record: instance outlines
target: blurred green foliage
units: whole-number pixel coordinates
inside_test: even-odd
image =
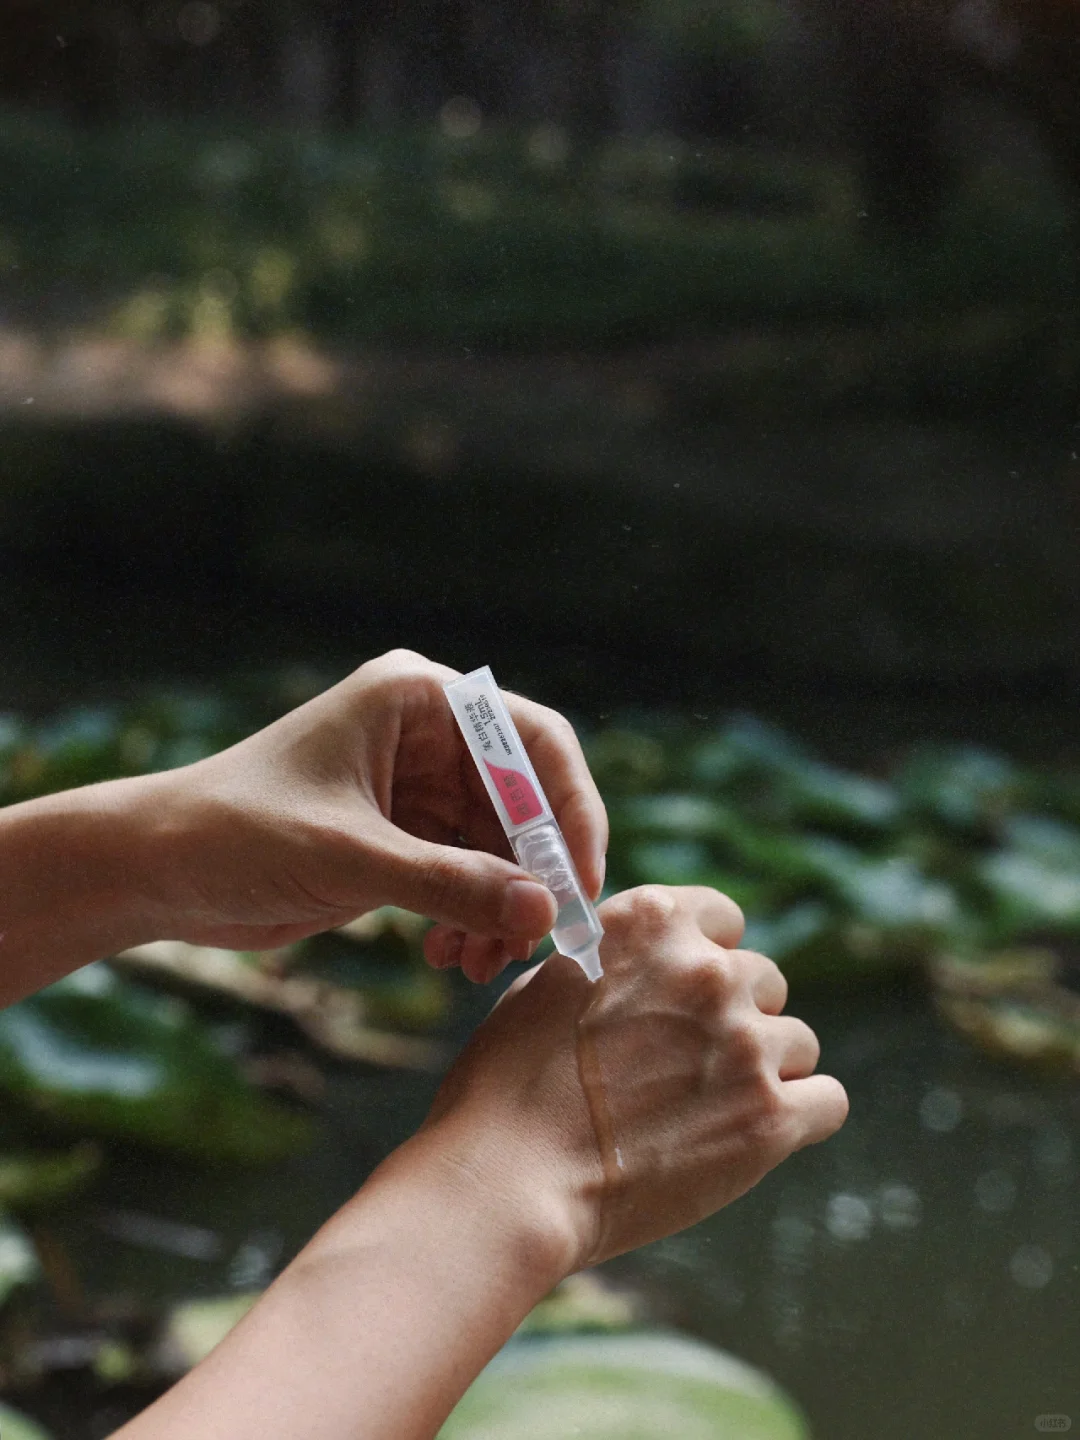
[[[0,1431],[7,1440],[51,1440],[47,1432],[23,1414],[4,1405],[0,1405]]]
[[[1003,757],[970,747],[922,747],[888,773],[871,779],[824,764],[782,732],[752,718],[736,718],[715,734],[659,724],[600,734],[589,748],[594,772],[609,801],[612,829],[611,882],[616,888],[649,881],[714,885],[732,895],[749,915],[747,944],[772,954],[793,978],[854,977],[924,962],[942,953],[974,957],[1031,939],[1080,935],[1080,812],[1067,778],[1017,768]]]
[[[968,176],[933,231],[916,240],[885,237],[867,224],[856,174],[842,162],[664,137],[583,143],[556,126],[451,135],[436,127],[330,136],[278,131],[216,132],[193,123],[77,133],[52,121],[11,115],[0,126],[0,289],[103,318],[129,337],[265,335],[298,328],[336,342],[407,341],[490,346],[599,345],[712,331],[726,323],[932,316],[938,324],[977,305],[1036,306],[1044,319],[1057,316],[1072,286],[1069,207],[1045,176],[1001,176],[991,167]]]
[[[308,1127],[303,1119],[264,1099],[183,1003],[127,984],[101,964],[84,968],[36,995],[0,1012],[0,1085],[14,1102],[44,1124],[164,1147],[206,1161],[263,1162],[279,1158],[304,1142]]]
[[[825,763],[782,730],[752,717],[736,717],[713,731],[678,720],[640,718],[601,730],[586,738],[590,763],[609,805],[612,835],[608,874],[615,889],[646,882],[710,884],[729,892],[748,911],[754,943],[760,941],[795,974],[860,973],[917,961],[936,953],[977,954],[1043,934],[1080,935],[1080,788],[1071,776],[1020,768],[1002,755],[967,746],[915,748],[886,773],[868,777]],[[0,717],[0,798],[7,803],[78,784],[188,763],[239,739],[272,716],[274,704],[266,698],[158,694],[126,708],[79,709],[32,725],[13,716]],[[57,1018],[92,1026],[96,1002],[115,1007],[132,1032],[183,1024],[118,998],[106,977],[66,983],[47,993]],[[395,1010],[384,963],[359,965],[376,1001],[401,1022],[413,1001]],[[431,1023],[439,1009],[427,994],[416,997],[417,1023]],[[0,1014],[0,1072],[6,1054],[20,1051],[16,1037],[6,1039]],[[408,940],[394,939],[399,960],[412,953]]]
[[[1007,1048],[1017,1025],[1015,1007],[1001,1019],[1000,975],[1021,976],[1027,1053],[1032,1052],[1030,1010],[1049,1000],[1055,1055],[1079,1053],[1072,1010],[1050,989],[1043,960],[1033,989],[1031,962],[1009,959],[1025,946],[1080,938],[1080,788],[1070,776],[1020,768],[1002,756],[969,747],[920,747],[875,777],[849,772],[822,761],[780,729],[750,717],[735,717],[714,730],[668,717],[640,718],[586,736],[588,755],[611,815],[610,884],[615,889],[647,882],[714,885],[735,897],[749,916],[746,944],[772,954],[794,981],[851,980],[948,961],[948,1013],[975,1039],[993,1025],[992,1045]],[[269,1161],[304,1143],[311,1120],[259,1091],[244,1071],[236,1026],[252,1008],[242,997],[207,985],[175,989],[167,971],[118,972],[95,964],[0,1014],[0,1086],[8,1096],[8,1146],[72,1136],[155,1146],[205,1161]],[[45,721],[0,718],[0,796],[6,803],[88,782],[187,763],[243,737],[282,705],[255,687],[249,695],[156,694],[128,707],[77,709]],[[369,1019],[394,1027],[425,1028],[440,1022],[447,996],[417,956],[420,929],[389,913],[310,951],[316,974],[361,992]],[[36,1155],[21,1149],[0,1162],[0,1203],[19,1211],[65,1197],[90,1181],[102,1157],[95,1149]]]

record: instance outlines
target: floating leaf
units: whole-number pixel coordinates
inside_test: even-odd
[[[123,952],[110,962],[118,969],[144,979],[178,985],[196,993],[211,994],[286,1016],[296,1023],[315,1044],[342,1060],[423,1069],[438,1069],[444,1057],[440,1048],[432,1042],[398,1035],[369,1025],[372,1005],[362,992],[307,975],[280,975],[255,963],[243,952],[188,945],[180,941],[158,941]],[[419,975],[413,995],[407,999],[399,987],[397,1015],[400,1020],[411,998],[413,1019],[430,1016],[442,1004],[444,981],[432,972],[430,980]],[[393,1005],[392,981],[383,986],[381,1015],[388,1016]]]
[[[808,1428],[793,1404],[764,1374],[729,1355],[678,1336],[642,1334],[514,1341],[478,1377],[440,1432],[439,1440],[562,1440],[577,1434],[592,1440],[791,1440],[809,1440]]]
[[[871,860],[839,842],[823,839],[811,839],[806,842],[806,855],[822,877],[855,917],[869,925],[885,931],[916,931],[944,933],[957,926],[961,918],[958,902],[951,888],[942,881],[927,877],[911,859],[903,855]]]
[[[184,1373],[200,1363],[249,1312],[259,1297],[259,1292],[246,1292],[227,1296],[186,1301],[175,1306],[166,1319],[161,1348],[161,1367],[175,1374]]]
[[[26,1415],[0,1403],[0,1434],[4,1440],[52,1440],[51,1434]]]
[[[881,831],[894,825],[901,814],[901,803],[896,791],[885,783],[856,775],[818,763],[791,766],[782,783],[782,790],[787,800],[790,817],[795,822],[830,828]]]
[[[819,941],[835,928],[835,920],[828,907],[820,901],[809,900],[801,902],[775,917],[752,916],[748,921],[742,944],[744,948],[764,953],[780,964],[797,956],[814,942]]]
[[[1054,929],[1071,934],[1080,934],[1080,870],[1062,862],[1061,858],[1050,859],[1015,848],[996,852],[984,858],[976,867],[977,876],[992,898],[1000,926],[1005,933],[1021,933],[1027,930]]]
[[[22,1229],[9,1217],[0,1215],[0,1305],[4,1304],[15,1290],[36,1281],[40,1273],[40,1264],[33,1243]]]
[[[700,842],[692,840],[643,841],[630,848],[627,859],[630,881],[635,884],[650,883],[678,885],[703,883],[703,877],[711,871],[714,863],[709,848]]]
[[[102,1157],[98,1147],[90,1143],[81,1143],[65,1153],[53,1154],[0,1155],[0,1205],[19,1212],[49,1207],[84,1188],[100,1172]]]
[[[87,967],[28,1000],[0,1012],[0,1085],[37,1115],[96,1134],[121,1137],[184,1151],[196,1156],[254,1162],[277,1158],[305,1141],[309,1126],[298,1116],[265,1100],[177,1002],[144,994],[112,974],[104,964]]]
[[[633,794],[658,788],[666,780],[668,762],[663,745],[654,737],[633,731],[612,728],[604,731],[587,743],[586,752],[593,776],[603,793],[611,795]]]
[[[752,769],[764,773],[786,773],[791,767],[804,763],[808,758],[806,750],[779,727],[753,716],[735,716],[719,738],[719,744],[725,746],[732,755],[738,757],[739,767],[743,771]]]
[[[728,808],[714,800],[694,794],[659,794],[637,796],[626,800],[612,810],[612,824],[621,832],[626,831],[643,835],[662,836],[686,840],[724,839],[739,829],[739,822]]]
[[[1003,827],[1003,837],[1007,847],[1059,868],[1080,870],[1080,830],[1061,821],[1039,815],[1019,814],[1009,818]]]
[[[1023,799],[1030,782],[1004,757],[973,747],[959,747],[945,750],[925,750],[914,756],[900,777],[899,788],[905,806],[915,814],[928,816],[946,825],[967,831],[995,828],[1011,809]]]
[[[634,1296],[614,1289],[594,1272],[587,1271],[567,1277],[553,1292],[537,1305],[518,1329],[518,1335],[545,1335],[627,1331],[639,1320],[640,1304]]]
[[[400,940],[413,949],[418,947],[431,921],[415,913],[393,906],[384,906],[368,912],[338,928],[335,933],[349,939],[365,944],[390,937]]]

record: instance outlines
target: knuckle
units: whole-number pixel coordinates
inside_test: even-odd
[[[762,1063],[750,1070],[743,1081],[744,1107],[744,1133],[751,1148],[771,1156],[779,1156],[789,1153],[793,1147],[794,1133],[790,1108],[778,1077]]]
[[[753,1084],[771,1083],[771,1079],[765,1065],[765,1048],[759,1027],[749,1018],[740,1018],[729,1021],[724,1031],[724,1046],[729,1066]]]
[[[394,648],[375,662],[387,676],[396,679],[403,677],[412,676],[429,671],[431,667],[429,661],[417,652],[404,648]]]
[[[718,891],[717,893],[725,904],[730,914],[730,924],[736,938],[735,943],[742,938],[746,927],[745,917],[741,907],[726,893]]]
[[[566,717],[559,712],[551,709],[545,709],[543,718],[546,725],[562,748],[577,748],[577,736],[573,725]]]
[[[646,885],[614,895],[604,906],[604,924],[609,933],[619,936],[641,939],[652,939],[667,930],[675,913],[676,903],[673,894],[662,885]]]
[[[763,1084],[757,1097],[755,1116],[751,1128],[755,1145],[764,1151],[778,1157],[787,1156],[795,1147],[795,1128],[789,1108],[777,1084]]]
[[[693,954],[684,961],[681,968],[680,981],[684,993],[697,1008],[722,1008],[729,1000],[737,984],[737,970],[732,956],[720,950],[716,950],[711,953],[700,952]]]
[[[671,891],[663,886],[650,884],[641,887],[631,894],[632,920],[635,927],[648,934],[656,934],[668,929],[675,915],[678,903]]]

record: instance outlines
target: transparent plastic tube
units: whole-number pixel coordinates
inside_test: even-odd
[[[484,667],[447,684],[444,691],[519,864],[552,891],[559,909],[551,936],[559,952],[575,960],[592,981],[603,975],[598,947],[604,931],[582,884],[567,846],[489,667]]]

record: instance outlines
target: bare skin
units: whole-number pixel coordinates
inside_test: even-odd
[[[427,957],[435,964],[459,963],[477,982],[489,979],[512,958],[525,959],[554,920],[555,904],[545,887],[525,879],[516,865],[442,693],[443,682],[458,673],[404,650],[370,661],[339,684],[228,751],[173,772],[95,785],[0,811],[0,1003],[9,1003],[87,962],[151,939],[171,938],[241,949],[271,949],[338,925],[382,904],[397,904],[441,922],[427,938]],[[607,838],[606,813],[572,729],[562,716],[527,699],[509,696],[510,709],[592,896],[601,890]]]
[[[818,1041],[803,1023],[782,1015],[787,985],[771,960],[738,949],[743,919],[734,903],[711,890],[644,887],[602,905],[604,979],[594,987],[573,963],[556,956],[516,984],[477,1032],[446,1079],[425,1126],[389,1158],[299,1254],[240,1325],[203,1364],[118,1434],[126,1440],[262,1440],[269,1434],[316,1440],[430,1440],[474,1377],[541,1297],[572,1271],[689,1225],[740,1195],[795,1149],[833,1134],[847,1113],[840,1083],[815,1073]],[[247,949],[268,948],[332,927],[380,904],[396,903],[436,919],[425,946],[432,965],[459,964],[476,981],[527,955],[555,917],[552,895],[517,870],[441,692],[453,672],[407,652],[393,652],[221,756],[162,775],[95,786],[0,811],[0,1003],[8,1003],[79,965],[140,942],[166,937]],[[602,887],[607,818],[572,730],[559,715],[512,696],[510,707],[591,895]],[[583,1044],[595,1054],[621,1164],[616,1177],[606,1165],[578,1062]]]
[[[619,896],[603,905],[605,977],[595,988],[573,963],[557,956],[517,983],[480,1028],[448,1076],[422,1129],[391,1157],[297,1257],[242,1323],[201,1366],[117,1435],[116,1440],[259,1440],[268,1433],[318,1440],[431,1440],[468,1385],[539,1299],[564,1275],[690,1225],[745,1192],[793,1151],[835,1133],[847,1114],[846,1094],[835,1079],[814,1074],[818,1042],[803,1022],[781,1015],[787,985],[771,960],[734,948],[743,926],[736,906],[712,890],[645,888]],[[608,1187],[577,1065],[578,1023],[594,1025],[615,1132],[625,1164],[618,1192]]]

